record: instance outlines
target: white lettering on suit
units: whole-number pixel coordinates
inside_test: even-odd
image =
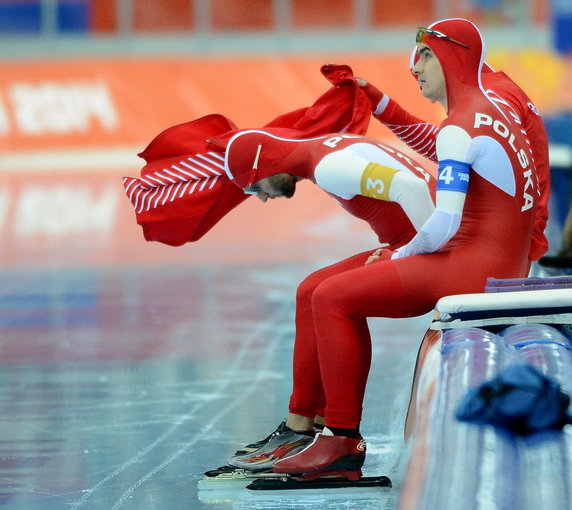
[[[521,208],[521,212],[528,210],[534,205],[534,184],[532,178],[532,170],[529,166],[530,161],[524,148],[517,148],[515,141],[516,137],[504,123],[497,119],[495,120],[489,115],[483,113],[475,112],[474,128],[478,129],[484,126],[492,126],[493,130],[502,138],[506,140],[517,157],[523,171],[523,176],[525,179],[525,183],[523,191],[523,204]]]

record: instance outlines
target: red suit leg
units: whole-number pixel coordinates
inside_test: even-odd
[[[399,276],[392,261],[374,263],[353,269],[329,278],[321,283],[313,294],[313,313],[318,340],[318,347],[320,366],[325,392],[327,396],[327,425],[335,427],[354,428],[358,426],[361,419],[363,399],[371,361],[371,340],[366,317],[403,317],[406,312],[404,294]]]
[[[312,273],[298,287],[296,299],[296,333],[294,349],[293,374],[293,391],[290,399],[289,410],[292,413],[310,417],[324,414],[325,401],[318,358],[316,333],[312,308],[312,301],[314,292],[321,283],[331,277],[355,268],[362,267],[372,251],[361,253]]]

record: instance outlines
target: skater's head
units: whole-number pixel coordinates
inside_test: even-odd
[[[295,130],[267,128],[263,130],[244,130],[237,133],[230,139],[227,145],[225,155],[225,171],[234,184],[241,188],[245,193],[255,195],[264,202],[268,199],[283,197],[289,198],[294,195],[297,181],[307,177],[307,164],[301,148],[304,139],[295,138],[301,134]]]
[[[422,94],[433,102],[439,102],[449,111],[461,99],[465,96],[469,88],[480,88],[480,77],[485,55],[484,43],[478,28],[470,21],[463,19],[447,19],[435,23],[427,27],[418,27],[416,35],[417,53],[412,60],[415,62],[411,70],[417,78]]]
[[[296,184],[301,178],[292,174],[284,173],[280,173],[266,177],[243,189],[244,193],[255,195],[263,202],[265,202],[269,199],[280,198],[289,198],[293,197],[296,189]]]

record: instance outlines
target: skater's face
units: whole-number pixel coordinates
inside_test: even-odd
[[[299,179],[293,175],[285,173],[280,173],[265,178],[244,189],[244,192],[248,194],[255,194],[262,202],[266,202],[269,199],[284,197],[285,198],[290,198],[295,194],[296,183]]]
[[[416,75],[423,96],[429,99],[433,102],[439,102],[446,107],[446,84],[442,68],[438,59],[429,47],[425,44],[421,43],[418,47],[419,58],[411,71]]]

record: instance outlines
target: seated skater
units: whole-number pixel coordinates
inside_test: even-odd
[[[306,400],[293,401],[291,408],[296,411],[266,439],[237,453],[230,461],[232,466],[252,470],[267,470],[284,455],[293,453],[308,445],[313,437],[314,416],[322,416],[325,404],[318,362],[316,335],[312,306],[315,290],[322,283],[335,276],[343,275],[363,291],[364,305],[369,302],[368,285],[378,280],[375,276],[379,262],[410,241],[418,230],[433,213],[434,207],[429,189],[435,189],[434,178],[422,167],[400,152],[368,137],[338,133],[310,139],[288,138],[290,131],[267,128],[258,130],[243,130],[230,139],[226,147],[225,169],[230,179],[246,193],[256,195],[262,201],[282,197],[290,198],[294,195],[297,181],[308,178],[335,198],[351,214],[367,222],[383,244],[389,248],[361,253],[313,273],[299,286],[296,301],[296,336],[294,350],[294,395],[305,393],[312,395]],[[360,325],[361,334],[369,338],[367,323],[364,318]],[[365,391],[366,371],[361,376],[360,394]],[[368,348],[364,348],[361,357],[369,358]]]
[[[424,97],[442,104],[448,116],[439,127],[435,149],[439,164],[435,209],[410,242],[394,251],[390,259],[386,251],[373,263],[354,268],[308,279],[299,287],[297,313],[305,307],[310,321],[296,326],[310,331],[303,339],[310,345],[297,345],[302,336],[297,333],[294,362],[294,388],[290,401],[287,425],[300,431],[311,430],[314,416],[323,412],[326,426],[308,446],[274,463],[273,470],[278,473],[321,475],[339,474],[358,480],[365,457],[365,443],[359,432],[364,392],[371,356],[371,343],[366,321],[367,317],[409,317],[429,313],[440,298],[450,294],[483,292],[487,277],[505,278],[526,277],[532,254],[537,247],[533,232],[535,226],[538,191],[535,162],[526,133],[510,113],[486,94],[481,85],[481,70],[484,60],[484,46],[479,30],[469,21],[456,19],[438,22],[430,28],[418,28],[416,43],[419,58],[413,69]],[[227,170],[238,186],[271,196],[268,189],[258,183],[259,149],[265,145],[254,140],[242,165],[234,163],[232,145],[241,139],[236,137],[227,148]],[[298,353],[312,352],[320,370],[308,370]],[[246,172],[234,179],[231,173]],[[359,182],[370,182],[367,176]]]
[[[547,134],[541,115],[529,96],[504,72],[494,70],[484,61],[481,74],[481,82],[486,94],[514,119],[517,124],[526,132],[535,164],[538,181],[538,193],[536,199],[536,217],[529,257],[531,262],[538,260],[547,252],[549,244],[545,232],[549,214],[548,205],[550,193],[550,171]],[[402,141],[419,154],[433,161],[437,161],[436,140],[439,128],[422,120],[403,109],[394,99],[383,93],[372,84],[360,78],[354,78],[370,98],[373,117],[384,124]],[[418,376],[426,348],[440,336],[434,331],[428,330],[422,342],[416,368],[410,403],[405,428],[405,436],[409,438],[415,418],[415,396]],[[553,264],[562,267],[567,245],[569,258],[572,254],[572,208],[565,228],[563,247],[560,257],[546,257],[540,260],[541,265],[549,266]],[[353,75],[350,67],[343,65],[328,64],[322,67],[322,73],[334,84]],[[416,47],[411,54],[410,66],[413,76],[417,79],[413,69],[420,57]]]

